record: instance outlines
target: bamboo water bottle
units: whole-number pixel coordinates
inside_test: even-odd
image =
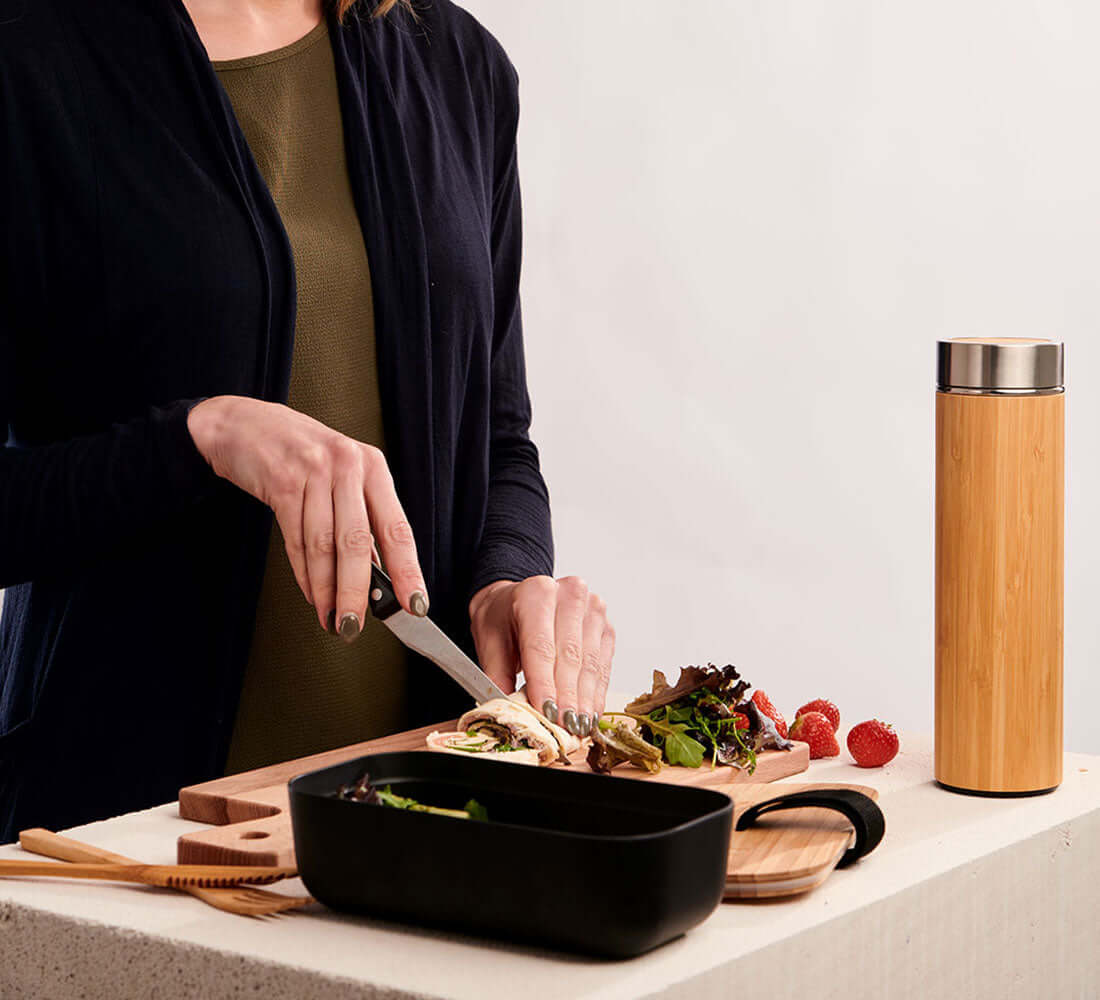
[[[939,342],[936,402],[935,780],[951,791],[998,796],[1031,795],[1053,790],[1062,780],[1064,393],[1062,344],[1044,340],[974,338]]]

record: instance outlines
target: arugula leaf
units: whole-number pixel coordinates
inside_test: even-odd
[[[473,799],[469,799],[466,803],[464,808],[470,819],[477,821],[488,822],[488,814],[486,808]]]
[[[455,818],[487,820],[487,814],[484,808],[474,800],[469,800],[463,810],[449,809],[422,804],[414,799],[401,796],[393,792],[391,786],[387,785],[384,789],[376,789],[378,803],[382,805],[405,810],[431,813]],[[474,816],[471,805],[478,814]]]
[[[384,789],[377,790],[377,798],[381,804],[395,808],[404,809],[411,809],[420,804],[413,799],[400,796],[392,791],[392,786],[387,785]]]
[[[656,734],[663,736],[663,748],[666,760],[671,764],[696,768],[701,766],[706,747],[689,734],[687,725],[683,723],[669,723],[654,718],[656,711],[648,716],[642,717],[638,720]]]
[[[696,716],[696,723],[710,743],[712,748],[711,761],[711,767],[714,768],[718,762],[718,747],[719,737],[715,730],[711,726],[704,713],[696,711],[692,713]]]

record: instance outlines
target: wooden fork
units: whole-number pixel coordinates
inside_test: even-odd
[[[180,886],[179,889],[218,909],[240,915],[260,917],[291,911],[314,902],[312,896],[289,896],[268,890],[241,885],[227,888],[212,888],[197,886]],[[20,844],[24,850],[63,861],[92,863],[137,864],[134,860],[101,848],[39,828],[21,831]]]

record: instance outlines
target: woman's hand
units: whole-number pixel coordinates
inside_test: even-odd
[[[274,511],[297,582],[308,601],[315,607],[321,627],[350,641],[358,635],[366,615],[375,537],[401,605],[414,614],[426,615],[428,604],[425,584],[418,562],[413,534],[395,492],[393,480],[381,450],[358,442],[285,405],[225,394],[199,402],[188,414],[188,427],[198,449],[216,473],[262,501]]]
[[[575,735],[586,736],[603,711],[614,651],[615,633],[607,619],[605,602],[575,575],[556,580],[548,576],[534,576],[520,582],[502,581],[487,585],[475,594],[469,605],[472,631],[481,665],[487,675],[506,693],[514,692],[516,675],[521,669],[525,676],[529,701],[553,722],[558,722]]]

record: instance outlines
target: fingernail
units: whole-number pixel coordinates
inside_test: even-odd
[[[576,735],[583,737],[589,735],[591,730],[591,724],[590,717],[585,713],[580,713],[577,718],[578,731]]]
[[[558,708],[555,702],[548,698],[543,704],[542,713],[550,722],[557,724],[558,720]]]
[[[576,712],[571,709],[566,709],[563,715],[563,725],[566,730],[572,734],[577,736],[581,735],[578,729]]]
[[[340,636],[348,643],[352,642],[359,634],[360,630],[360,622],[358,616],[354,613],[349,612],[343,615],[340,620],[339,631]]]
[[[326,631],[332,635],[336,635],[336,612],[334,608],[329,611],[326,621]]]
[[[600,714],[598,713],[593,713],[591,727],[591,731],[595,732],[599,728]]]
[[[413,592],[410,598],[410,607],[412,612],[415,616],[422,617],[426,616],[428,611],[428,599],[422,591],[418,590]]]

